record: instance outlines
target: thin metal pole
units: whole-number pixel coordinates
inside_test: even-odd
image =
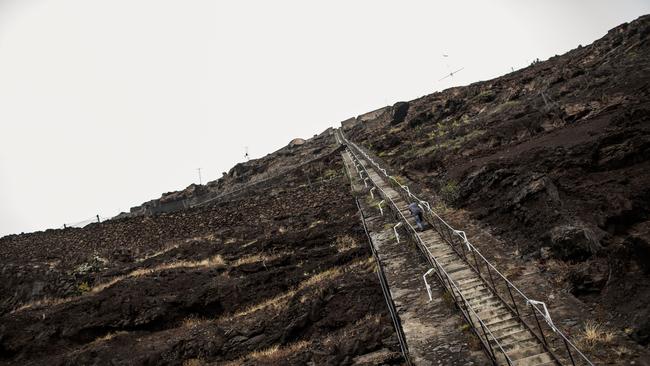
[[[519,313],[518,308],[516,304],[515,300],[511,291],[509,284],[505,279],[504,277],[504,281],[505,283],[511,299],[513,303],[514,308],[517,315],[518,316],[521,318],[521,316]]]
[[[479,268],[475,252],[473,250],[472,253],[475,263],[476,269],[480,277],[482,277],[481,271],[480,270],[480,266]]]
[[[564,337],[562,337],[563,341],[569,355],[572,365],[574,366],[576,365],[569,347],[567,341]]]
[[[491,270],[489,265],[486,261],[486,266],[488,271],[489,277],[495,293],[497,292],[496,286],[495,286]]]
[[[540,324],[536,313],[534,308],[532,304],[530,304],[531,310],[533,314],[537,324],[539,330],[545,345],[549,345],[548,344],[543,331]]]
[[[485,341],[487,342],[492,359],[496,362],[496,356],[493,349],[490,341],[487,336],[483,323],[479,321],[479,323],[483,332]]]

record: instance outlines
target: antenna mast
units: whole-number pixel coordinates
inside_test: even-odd
[[[465,68],[463,67],[455,71],[451,72],[442,78],[437,81],[441,81],[449,77],[452,77],[457,73],[463,70]]]

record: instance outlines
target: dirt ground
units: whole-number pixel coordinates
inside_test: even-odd
[[[46,365],[191,365],[214,364],[248,365],[273,364],[398,364],[402,362],[397,341],[377,279],[375,268],[342,167],[339,153],[335,152],[308,166],[285,175],[275,183],[252,189],[242,196],[213,205],[158,215],[125,218],[77,229],[51,230],[31,234],[8,236],[0,239],[0,364]],[[332,138],[320,140],[321,144],[335,144]]]
[[[559,289],[575,296],[598,313],[606,313],[603,326],[621,331],[646,349],[650,340],[650,284],[650,144],[650,16],[644,16],[631,23],[618,26],[594,43],[492,80],[450,89],[391,107],[375,118],[348,129],[347,136],[372,151],[403,179],[431,196],[437,196],[446,204],[463,210],[502,239],[516,256],[553,274]]]

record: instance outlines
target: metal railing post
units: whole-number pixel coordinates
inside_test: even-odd
[[[535,319],[537,326],[540,332],[540,333],[545,345],[548,345],[546,338],[540,324],[535,310],[533,305],[531,304],[530,303],[531,311]]]
[[[508,282],[504,277],[504,281],[509,294],[511,299],[512,300],[515,311],[518,317],[522,317],[521,316],[520,314],[511,290]]]

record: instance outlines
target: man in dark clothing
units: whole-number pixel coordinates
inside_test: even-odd
[[[419,205],[415,202],[414,202],[410,204],[409,203],[408,208],[410,212],[415,218],[417,226],[419,230],[419,231],[423,231],[423,214],[422,210]]]

